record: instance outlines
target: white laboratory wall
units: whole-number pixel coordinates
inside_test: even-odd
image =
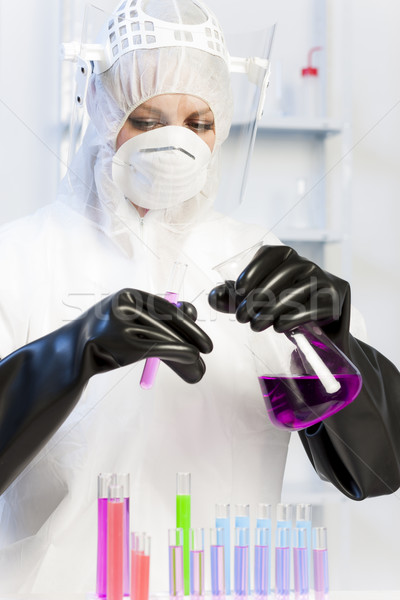
[[[60,27],[59,2],[52,0],[22,0],[18,2],[0,0],[0,177],[1,187],[0,224],[29,213],[53,199],[57,188],[59,169],[59,143],[60,135],[59,104],[59,39]]]
[[[353,299],[366,318],[371,343],[400,366],[400,328],[398,313],[400,290],[400,236],[398,231],[400,220],[400,80],[398,76],[400,3],[389,0],[346,0],[345,7],[350,36],[343,36],[346,54],[351,67],[349,86],[353,143],[351,208],[347,211],[353,244],[349,245]],[[1,185],[0,223],[25,215],[54,198],[60,171],[59,144],[62,132],[59,117],[59,56],[61,0],[0,0],[0,177]],[[319,481],[307,461],[297,438],[293,436],[282,500],[290,502],[311,502],[316,506],[315,517],[319,523],[328,525],[330,538],[332,586],[341,589],[400,589],[400,578],[398,541],[400,537],[400,494],[356,503],[345,499],[329,485]],[[208,0],[225,27],[233,31],[241,28],[248,31],[276,21],[278,3],[272,0],[250,0],[246,3],[227,0]],[[288,30],[302,26],[288,8],[285,18],[289,20]],[[334,11],[339,0],[328,0],[328,13]],[[332,249],[332,265],[336,252]],[[260,156],[254,161],[263,164]],[[290,48],[296,56],[296,46]]]

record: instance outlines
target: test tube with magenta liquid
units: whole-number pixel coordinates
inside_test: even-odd
[[[231,543],[230,524],[230,504],[216,504],[216,518],[215,523],[218,536],[218,545],[224,545],[225,582],[225,593],[230,596],[231,590],[231,556],[230,547]]]
[[[107,594],[107,515],[108,489],[111,482],[112,474],[110,473],[100,473],[98,476],[98,525],[97,548],[97,571],[96,594],[98,598],[105,598]]]
[[[219,527],[210,529],[210,550],[211,572],[211,594],[213,598],[217,598],[221,600],[225,597],[226,590],[225,585],[225,529],[222,527]]]
[[[184,589],[185,595],[189,595],[190,591],[190,576],[189,533],[191,525],[191,473],[177,473],[176,480],[176,527],[183,529],[183,558],[184,580]]]
[[[107,600],[122,600],[123,596],[123,559],[124,539],[123,535],[124,531],[124,495],[123,486],[114,485],[110,485],[107,506]]]
[[[169,597],[182,599],[184,595],[184,583],[183,560],[183,528],[178,528],[176,529],[170,529],[168,533],[169,539]]]
[[[329,587],[328,566],[327,534],[327,529],[323,527],[316,527],[312,529],[313,558],[314,576],[314,584],[315,600],[328,600]]]
[[[165,299],[174,304],[177,304],[187,267],[187,264],[179,262],[175,262],[173,266],[172,270],[164,297]],[[146,360],[142,374],[140,384],[143,389],[151,389],[154,383],[159,365],[160,359],[156,357],[151,357]]]

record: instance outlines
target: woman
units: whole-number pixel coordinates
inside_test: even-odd
[[[341,298],[340,312],[334,316],[322,298],[318,319],[328,323],[336,342],[363,349],[348,333],[349,299],[348,286],[280,245],[276,238],[257,227],[240,224],[215,212],[212,207],[217,188],[218,152],[229,131],[232,109],[227,55],[216,20],[198,1],[127,0],[108,24],[106,65],[94,62],[87,98],[90,123],[82,145],[66,177],[57,202],[1,231],[4,282],[8,273],[19,273],[19,281],[2,292],[1,301],[2,326],[0,376],[7,408],[18,405],[18,432],[11,431],[16,419],[3,420],[9,435],[3,451],[7,473],[4,477],[0,529],[0,577],[2,592],[86,592],[94,589],[96,544],[96,482],[99,471],[131,473],[132,527],[152,534],[152,591],[167,590],[166,531],[175,523],[175,472],[191,471],[193,480],[193,523],[206,527],[212,522],[215,502],[244,503],[279,502],[289,435],[272,427],[266,416],[251,356],[246,349],[246,327],[235,326],[230,316],[213,311],[208,302],[208,293],[219,282],[212,266],[263,238],[267,246],[256,260],[255,280],[245,274],[242,290],[238,288],[239,320],[248,321],[252,290],[268,277],[272,264],[279,287],[295,287],[311,272],[323,283],[328,282]],[[163,294],[174,260],[188,263],[182,296],[197,307],[197,324],[152,294]],[[346,494],[358,497],[339,477],[345,471],[335,449],[330,455],[320,429],[314,433],[321,452],[304,439],[311,458],[322,477],[329,476]],[[139,360],[152,354],[161,357],[172,369],[161,367],[152,390],[142,390],[139,384],[143,363]],[[373,417],[384,452],[389,445],[385,419],[377,412]],[[223,288],[210,295],[215,308],[229,312]],[[19,400],[27,394],[36,427],[26,427],[25,404]],[[390,455],[390,486],[398,485],[398,468]],[[252,320],[255,329],[270,325],[263,311]],[[371,493],[367,481],[359,496],[387,492],[387,486],[377,491],[374,480]],[[306,308],[297,320],[311,320],[306,290],[301,302]],[[210,50],[207,30],[211,23],[219,37]],[[387,367],[388,380],[397,382],[393,367]],[[358,422],[357,413],[351,417],[351,437]],[[285,310],[281,303],[273,324]],[[378,363],[375,379],[382,381]],[[113,43],[120,41],[114,56]],[[362,349],[359,363],[366,359]]]

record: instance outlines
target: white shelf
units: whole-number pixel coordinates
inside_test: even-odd
[[[343,241],[343,237],[338,234],[325,230],[310,228],[289,228],[280,230],[277,232],[280,239],[284,241],[308,242],[325,243],[339,243]]]
[[[336,120],[331,119],[327,117],[314,117],[288,116],[271,116],[266,114],[261,117],[258,127],[260,131],[265,130],[275,131],[281,133],[287,133],[296,132],[313,135],[318,134],[324,135],[341,133],[343,129],[343,124]]]

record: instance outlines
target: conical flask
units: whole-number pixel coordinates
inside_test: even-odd
[[[362,386],[361,376],[357,368],[344,354],[324,333],[318,324],[312,322],[283,333],[278,333],[271,327],[262,332],[248,331],[248,347],[253,356],[260,385],[268,415],[273,425],[281,429],[290,430],[301,430],[322,421],[342,409],[356,398]],[[214,267],[224,281],[235,281],[262,245],[262,241]]]

